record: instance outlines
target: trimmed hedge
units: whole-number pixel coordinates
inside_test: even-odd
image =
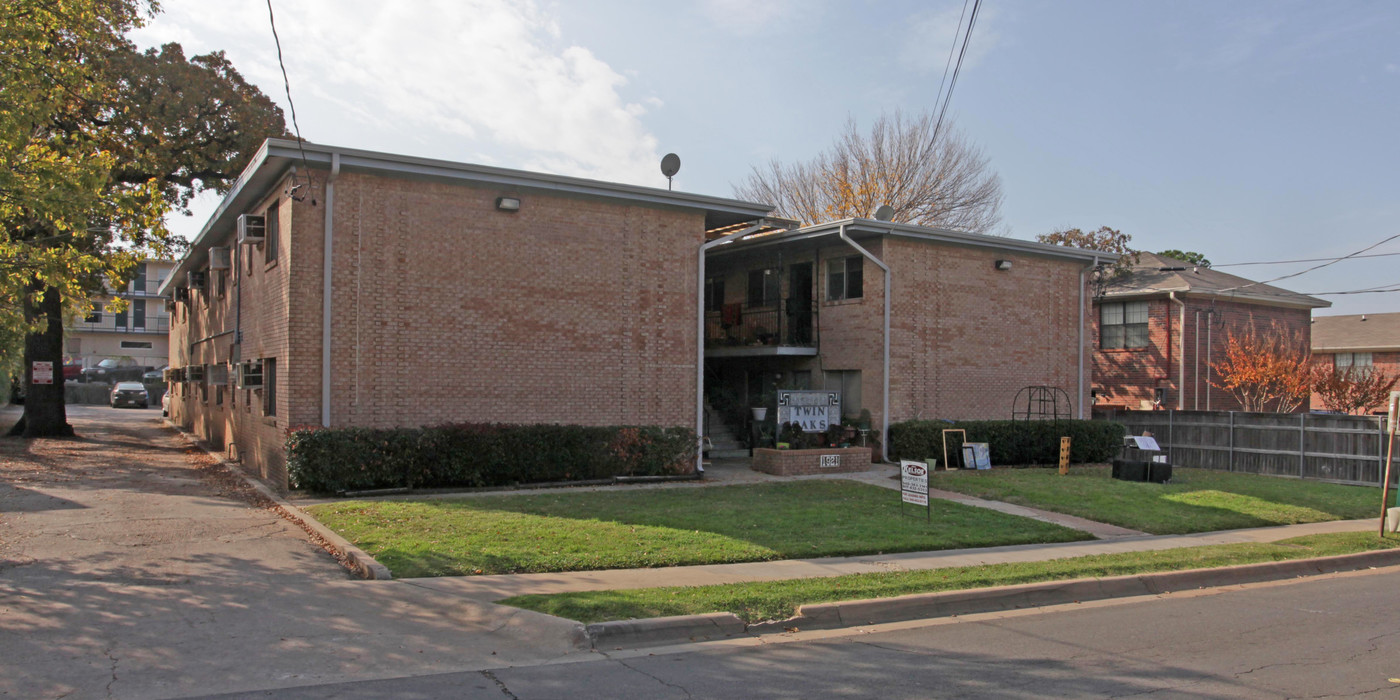
[[[1071,463],[1107,462],[1118,454],[1128,429],[1120,423],[1094,420],[1026,421],[996,420],[970,421],[906,421],[890,425],[890,455],[892,459],[943,459],[943,429],[966,429],[967,442],[989,442],[991,461],[995,465],[1058,464],[1060,437],[1071,437]],[[960,464],[961,435],[948,434],[948,457],[955,464]]]
[[[698,441],[693,429],[646,426],[595,427],[564,425],[455,424],[422,428],[380,429],[307,427],[290,430],[286,441],[288,477],[293,488],[322,492],[394,488],[474,487],[609,478],[620,475],[645,476],[688,473],[693,467]]]

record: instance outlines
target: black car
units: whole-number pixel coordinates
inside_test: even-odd
[[[154,368],[137,365],[121,365],[118,360],[109,358],[101,361],[96,365],[83,370],[83,381],[113,384],[119,382],[133,381],[140,382],[146,372]]]
[[[144,386],[139,382],[121,382],[114,386],[111,395],[111,406],[115,408],[123,406],[133,406],[145,409],[148,405],[148,394]]]

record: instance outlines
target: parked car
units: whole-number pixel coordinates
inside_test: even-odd
[[[111,358],[101,360],[97,365],[83,370],[83,380],[89,382],[98,382],[111,384],[131,381],[138,382],[142,380],[143,376],[151,367],[142,366],[127,362]]]
[[[164,382],[164,374],[165,370],[169,369],[169,364],[158,369],[155,369],[145,372],[142,378],[143,383],[152,384]]]
[[[133,406],[145,409],[148,405],[148,395],[144,385],[139,382],[120,382],[114,385],[111,395],[111,406],[115,408],[122,406]]]
[[[83,372],[83,368],[81,363],[73,362],[63,364],[63,374],[65,382],[74,380],[81,381]]]
[[[162,417],[169,417],[170,413],[171,397],[169,390],[167,390],[162,397]]]

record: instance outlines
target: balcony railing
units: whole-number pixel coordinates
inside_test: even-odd
[[[815,303],[800,304],[784,300],[777,303],[762,305],[752,305],[744,303],[725,304],[720,309],[706,312],[705,348],[748,347],[784,347],[817,348],[817,308]]]
[[[69,330],[106,332],[147,333],[167,334],[170,328],[168,316],[147,316],[144,320],[144,326],[137,326],[135,319],[130,316],[120,320],[116,315],[104,313],[98,321],[78,320],[69,326]],[[124,323],[118,324],[118,319]]]

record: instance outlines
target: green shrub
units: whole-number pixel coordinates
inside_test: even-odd
[[[563,425],[454,424],[422,428],[380,429],[354,428],[325,429],[312,427],[292,429],[287,436],[288,476],[293,488],[324,492],[404,487],[471,487],[608,478],[620,475],[657,475],[687,473],[692,467],[698,442],[693,429],[649,426],[596,427]]]
[[[1060,437],[1071,437],[1071,463],[1105,462],[1117,455],[1127,430],[1121,423],[1093,420],[1027,421],[995,420],[973,421],[936,421],[906,421],[890,425],[890,455],[892,459],[922,460],[929,458],[943,459],[943,429],[964,429],[967,442],[989,442],[992,464],[997,465],[1058,464]],[[948,458],[954,466],[960,464],[961,435],[953,433],[948,435]]]

